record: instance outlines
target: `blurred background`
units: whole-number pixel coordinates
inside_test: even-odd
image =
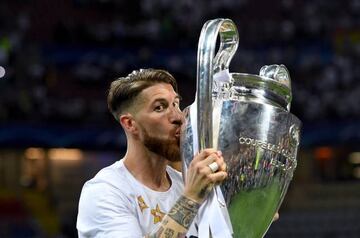
[[[360,237],[360,66],[360,0],[345,0],[339,1],[317,0],[308,1],[294,0],[271,1],[261,0],[176,0],[141,0],[137,1],[109,0],[2,0],[0,4],[0,237],[77,237],[75,226],[78,200],[83,183],[95,175],[97,171],[122,157],[126,146],[123,132],[107,111],[106,98],[109,83],[117,77],[126,75],[135,69],[152,67],[167,69],[178,79],[183,108],[194,100],[195,91],[197,43],[202,26],[206,20],[220,17],[232,19],[239,28],[240,44],[229,71],[257,74],[262,65],[269,64],[286,64],[292,76],[293,97],[292,112],[304,122],[298,166],[293,182],[280,210],[280,220],[272,225],[266,237]]]

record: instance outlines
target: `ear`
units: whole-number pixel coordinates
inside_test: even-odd
[[[125,113],[127,114],[122,115],[119,117],[119,121],[121,125],[127,133],[128,132],[133,133],[137,133],[137,129],[136,122],[134,119],[134,117],[129,113]]]

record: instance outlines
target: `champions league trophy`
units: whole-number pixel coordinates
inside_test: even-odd
[[[197,66],[197,89],[195,102],[184,110],[186,122],[182,130],[181,145],[181,151],[183,159],[184,176],[195,153],[203,149],[212,147],[222,151],[224,159],[227,165],[228,177],[220,186],[215,186],[198,213],[199,238],[217,237],[256,238],[264,236],[281,204],[285,195],[297,164],[296,160],[299,143],[301,121],[295,116],[289,112],[292,97],[289,73],[284,65],[277,65],[263,66],[258,75],[239,73],[229,73],[228,68],[231,60],[238,46],[238,35],[237,28],[230,19],[215,19],[207,22],[203,27],[199,40]],[[218,52],[214,57],[217,35],[220,35],[220,44]]]

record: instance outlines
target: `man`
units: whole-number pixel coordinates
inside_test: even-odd
[[[180,173],[170,167],[167,163],[180,161],[179,139],[181,126],[184,120],[179,104],[180,97],[177,92],[176,82],[172,75],[162,70],[146,69],[133,72],[126,77],[117,79],[111,84],[108,96],[108,106],[111,112],[123,128],[127,139],[127,151],[123,159],[106,168],[102,169],[94,178],[85,183],[80,198],[77,225],[79,237],[197,237],[196,227],[193,221],[200,206],[203,202],[213,184],[220,183],[227,177],[226,168],[221,152],[211,149],[206,149],[197,154],[189,166],[184,184]]]

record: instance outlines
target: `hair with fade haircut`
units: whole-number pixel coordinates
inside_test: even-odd
[[[117,79],[111,83],[107,99],[108,107],[110,111],[117,121],[119,119],[119,115],[123,113],[130,108],[135,100],[134,99],[145,89],[159,83],[166,83],[171,84],[175,92],[178,92],[177,85],[175,78],[168,72],[164,70],[156,69],[142,69],[138,70],[135,70],[126,77],[121,77]]]

